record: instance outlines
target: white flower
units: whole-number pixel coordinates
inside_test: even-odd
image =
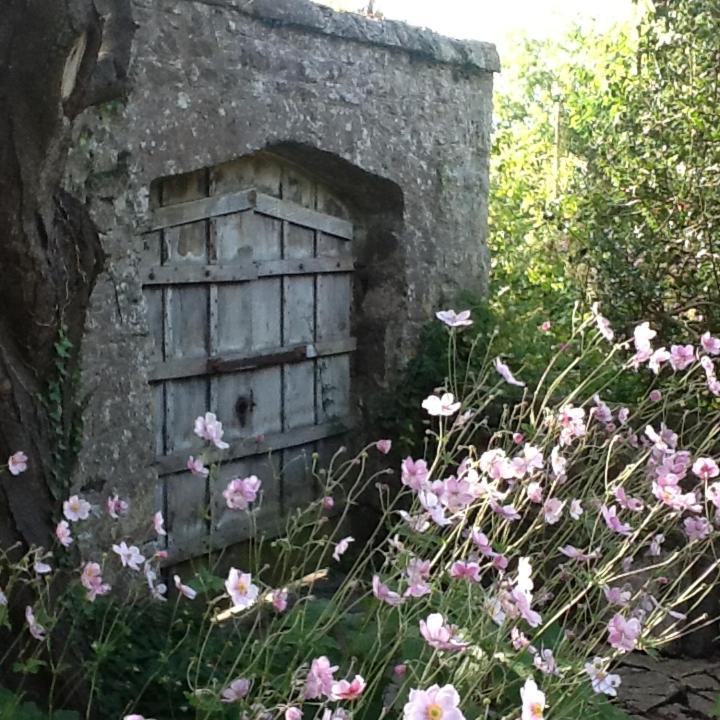
[[[257,586],[252,583],[252,576],[248,573],[242,573],[235,568],[231,568],[225,584],[226,589],[233,603],[233,607],[244,609],[254,604],[259,594],[259,590]]]
[[[74,494],[68,500],[63,503],[63,512],[66,519],[72,522],[76,522],[80,520],[86,520],[89,516],[91,508],[90,503]]]
[[[442,396],[430,395],[422,402],[422,407],[432,416],[450,416],[454,414],[460,409],[462,403],[456,401],[452,393],[444,393]]]
[[[124,540],[118,545],[113,545],[112,550],[119,556],[123,566],[128,567],[139,572],[141,566],[145,561],[145,557],[141,554],[136,546],[132,546],[128,547]]]
[[[589,662],[584,665],[584,671],[590,678],[593,689],[595,693],[608,695],[614,698],[617,694],[616,688],[621,684],[621,677],[616,674],[611,674],[607,672],[607,661],[600,657],[595,657],[592,662]]]

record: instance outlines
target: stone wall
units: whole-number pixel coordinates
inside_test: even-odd
[[[80,118],[66,185],[86,199],[103,237],[108,263],[94,293],[88,318],[82,384],[86,402],[84,441],[73,488],[101,504],[113,491],[130,498],[134,511],[117,533],[152,540],[151,515],[158,504],[158,481],[154,465],[152,416],[147,380],[153,350],[140,277],[143,238],[138,234],[147,216],[151,183],[159,178],[209,167],[263,150],[303,167],[359,211],[370,237],[358,262],[356,301],[367,341],[359,343],[355,372],[364,390],[355,397],[371,404],[372,390],[389,386],[415,347],[419,327],[439,305],[449,301],[460,287],[484,292],[489,265],[486,248],[488,173],[493,75],[499,68],[495,47],[485,43],[456,41],[397,22],[379,22],[322,8],[304,0],[133,0],[137,28],[132,65],[132,91],[125,102],[106,105]],[[90,543],[104,543],[98,522]]]

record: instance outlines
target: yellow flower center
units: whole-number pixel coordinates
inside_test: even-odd
[[[543,720],[543,706],[539,703],[533,703],[530,708],[531,712],[531,717],[535,720]]]
[[[442,720],[443,715],[443,711],[440,705],[434,703],[428,706],[426,713],[427,720]]]
[[[238,582],[236,587],[237,587],[238,592],[242,594],[247,594],[248,588],[246,584],[242,582]]]

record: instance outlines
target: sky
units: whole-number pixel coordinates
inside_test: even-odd
[[[429,27],[443,34],[455,37],[488,41],[496,44],[501,54],[512,46],[512,34],[541,38],[558,36],[576,20],[603,30],[617,21],[626,20],[633,15],[633,0],[376,0],[375,5],[388,18],[404,20],[412,24]],[[335,0],[336,4],[352,9],[362,6],[364,0]]]

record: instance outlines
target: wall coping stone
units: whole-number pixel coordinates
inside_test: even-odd
[[[412,26],[404,22],[392,20],[376,20],[349,12],[339,12],[306,0],[194,0],[202,4],[231,9],[256,18],[266,24],[300,28],[315,33],[398,50],[439,63],[459,66],[469,71],[494,73],[500,71],[499,55],[494,44],[480,41],[455,39],[441,35],[429,29]]]

